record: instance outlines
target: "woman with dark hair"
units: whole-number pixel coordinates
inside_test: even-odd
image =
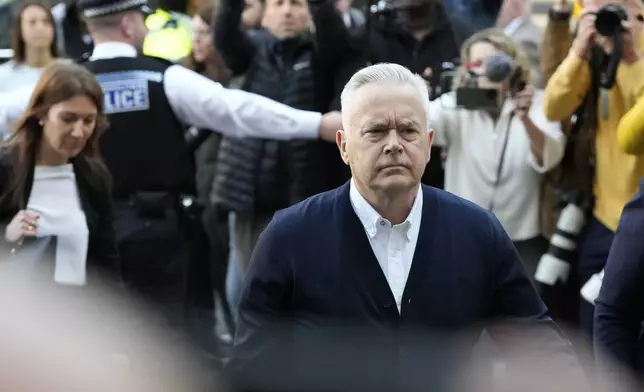
[[[25,85],[35,85],[44,69],[58,56],[55,24],[54,19],[50,11],[42,5],[35,3],[27,3],[21,7],[13,22],[11,33],[13,55],[12,60],[0,66],[0,91],[9,91]]]
[[[0,151],[0,221],[6,224],[4,239],[13,256],[29,255],[27,244],[36,244],[39,240],[56,238],[56,244],[53,280],[59,284],[82,285],[86,284],[86,265],[92,277],[96,273],[118,274],[118,258],[114,231],[112,225],[112,213],[110,176],[101,159],[98,148],[98,139],[106,124],[103,108],[103,94],[100,86],[92,74],[77,64],[56,62],[45,69],[34,91],[27,109]],[[49,264],[38,256],[37,265],[45,267]]]
[[[189,68],[222,84],[227,85],[231,78],[231,73],[226,67],[220,56],[215,49],[212,40],[212,19],[213,7],[207,7],[198,11],[194,16],[192,20],[193,26],[193,32],[192,53],[186,60],[184,65]]]

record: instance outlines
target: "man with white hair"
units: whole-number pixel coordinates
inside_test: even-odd
[[[438,390],[479,336],[490,320],[502,321],[504,334],[496,326],[490,333],[520,352],[533,354],[543,350],[551,355],[556,351],[571,360],[570,346],[561,338],[532,286],[511,240],[491,213],[454,195],[421,184],[421,178],[429,158],[434,131],[428,128],[428,93],[424,80],[398,64],[379,64],[361,70],[352,77],[342,92],[343,129],[337,132],[336,141],[344,162],[350,166],[353,178],[345,185],[278,212],[261,236],[253,256],[238,310],[238,325],[233,358],[228,368],[241,390],[345,390],[349,391]],[[522,331],[536,334],[539,346],[531,345],[533,336],[515,335]],[[519,321],[521,328],[508,320]]]

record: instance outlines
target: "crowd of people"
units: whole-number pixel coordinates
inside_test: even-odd
[[[644,158],[644,59],[641,52],[644,5],[640,0],[554,0],[543,31],[533,20],[531,0],[395,0],[357,5],[348,0],[222,0],[190,4],[191,22],[144,0],[72,0],[50,7],[29,1],[18,8],[11,30],[13,57],[0,67],[0,216],[5,228],[3,250],[8,261],[17,260],[28,283],[77,290],[99,286],[139,300],[158,313],[165,326],[218,370],[224,363],[233,386],[243,391],[330,390],[422,390],[451,387],[473,346],[484,351],[494,370],[516,358],[523,381],[580,391],[599,380],[644,381],[644,352],[640,346],[643,315],[644,249],[639,235],[644,229]],[[559,376],[541,379],[549,371]]]

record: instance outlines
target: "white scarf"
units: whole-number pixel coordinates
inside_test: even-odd
[[[57,166],[36,166],[32,188],[27,206],[28,210],[34,211],[40,214],[37,227],[37,237],[55,236],[57,240],[55,259],[54,281],[61,284],[72,285],[84,285],[86,281],[86,262],[88,247],[89,233],[84,212],[81,205],[72,164]]]

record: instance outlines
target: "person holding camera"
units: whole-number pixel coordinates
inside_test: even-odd
[[[594,309],[594,293],[599,291],[602,273],[624,205],[637,193],[639,179],[644,175],[644,161],[640,155],[630,155],[620,149],[617,132],[622,117],[644,93],[644,64],[640,52],[643,43],[641,39],[642,23],[640,7],[636,0],[629,0],[626,8],[614,3],[597,0],[584,0],[584,11],[580,16],[575,38],[567,56],[551,77],[545,90],[544,111],[550,121],[564,121],[572,117],[576,119],[569,135],[575,144],[573,161],[578,168],[573,177],[564,179],[565,186],[582,197],[576,203],[587,210],[586,225],[580,237],[577,272],[577,277],[583,286],[579,312],[582,330],[592,338]],[[644,117],[630,125],[632,132],[644,126]]]
[[[537,262],[546,249],[547,241],[540,234],[539,214],[540,190],[543,174],[558,164],[564,153],[566,140],[558,123],[546,120],[541,107],[542,92],[532,87],[534,77],[528,59],[518,48],[517,44],[500,30],[488,29],[477,33],[466,41],[461,50],[462,65],[454,77],[455,91],[444,94],[438,99],[431,102],[430,126],[436,130],[435,143],[445,147],[447,151],[445,166],[445,189],[488,209],[496,215],[515,244],[529,272],[534,273]]]

